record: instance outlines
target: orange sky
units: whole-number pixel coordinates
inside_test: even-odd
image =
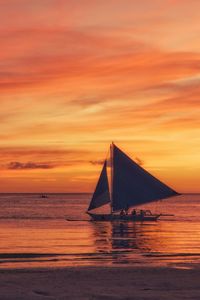
[[[101,167],[97,162],[105,157],[110,142],[113,141],[133,158],[141,159],[145,168],[175,189],[180,192],[200,192],[200,49],[200,1],[172,0],[92,0],[65,1],[61,0],[0,0],[0,106],[1,129],[0,134],[0,192],[92,192]]]

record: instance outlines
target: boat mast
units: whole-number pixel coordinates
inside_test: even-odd
[[[111,175],[111,179],[110,190],[111,188],[110,196],[111,200],[110,198],[111,202],[111,215],[113,212],[113,166],[114,168],[113,161],[113,153],[114,143],[112,142],[110,146],[110,161]]]

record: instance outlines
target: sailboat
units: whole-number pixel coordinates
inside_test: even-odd
[[[179,195],[176,191],[166,185],[152,175],[128,156],[113,143],[110,146],[110,158],[105,159],[101,173],[87,211],[86,213],[95,221],[113,221],[117,220],[134,221],[156,221],[162,214],[152,214],[150,210],[140,210],[139,212],[135,209],[131,213],[127,213],[130,208],[136,208],[139,205]],[[101,207],[109,203],[110,209],[110,213],[105,214],[93,212],[93,210]],[[108,171],[110,171],[109,176],[108,175]]]

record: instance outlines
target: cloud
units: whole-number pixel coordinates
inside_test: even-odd
[[[93,160],[88,162],[90,162],[90,164],[95,165],[103,165],[105,160]],[[134,159],[137,164],[141,166],[144,165],[144,161],[137,157],[134,158]],[[109,167],[109,161],[108,159],[107,164]]]
[[[137,164],[141,166],[144,165],[144,161],[137,157],[135,157],[135,160]]]
[[[0,59],[3,63],[1,69],[0,77],[1,81],[0,90],[14,89],[44,84],[50,81],[61,78],[70,79],[82,76],[86,77],[97,76],[99,71],[99,76],[105,75],[109,71],[108,64],[113,55],[119,54],[128,51],[133,53],[140,52],[149,47],[142,42],[118,36],[112,36],[112,30],[108,35],[104,32],[95,32],[84,30],[60,28],[40,28],[42,29],[33,28],[31,29],[5,31],[4,33],[0,32],[0,40],[3,41],[0,55]]]
[[[105,160],[93,160],[88,162],[90,162],[90,164],[95,165],[103,165],[103,164]]]
[[[59,167],[66,167],[84,164],[87,164],[87,160],[75,159],[74,160],[55,162],[30,162],[32,161],[26,162],[21,162],[15,161],[7,163],[9,164],[0,165],[1,170],[2,169],[13,170],[25,170],[44,169],[53,169]]]
[[[15,173],[11,170],[24,170],[24,179],[31,175],[30,170],[46,168],[49,172],[44,172],[46,177],[56,174],[57,178],[63,177],[63,187],[71,190],[70,184],[77,179],[75,190],[79,185],[86,189],[80,178],[87,177],[90,184],[95,177],[96,168],[91,165],[101,165],[106,144],[113,140],[120,141],[119,146],[124,144],[133,157],[144,157],[145,164],[160,165],[164,163],[170,168],[170,164],[177,165],[180,158],[179,153],[188,152],[199,148],[199,78],[200,68],[199,35],[199,1],[158,0],[151,1],[122,0],[98,1],[82,0],[78,1],[36,0],[0,0],[1,7],[0,52],[0,78],[1,110],[0,115],[1,127],[0,168],[4,169],[3,176],[7,175],[16,176],[17,180],[23,175],[23,171]],[[193,147],[186,149],[182,144],[190,138],[193,142]],[[162,158],[169,153],[175,158],[169,162]],[[183,163],[191,165],[191,157]],[[143,161],[136,158],[137,162],[142,165]],[[9,189],[12,184],[7,184]]]
[[[14,156],[31,156],[35,157],[39,156],[43,157],[51,155],[53,157],[60,157],[65,155],[66,156],[71,156],[79,154],[82,155],[86,153],[89,153],[89,151],[85,150],[81,150],[70,148],[72,149],[65,149],[61,148],[61,149],[54,147],[50,147],[24,146],[13,147],[5,146],[6,147],[1,146],[0,149],[0,154],[5,157]]]
[[[46,147],[46,149],[37,147],[0,147],[0,169],[17,170],[40,169],[67,168],[65,167],[86,164],[88,163],[88,151],[81,149],[82,150],[74,149],[57,149],[53,147],[50,148]]]
[[[199,53],[183,51],[174,51],[170,52],[155,45],[147,40],[138,38],[134,33],[134,29],[130,30],[128,35],[125,28],[117,29],[114,27],[107,28],[83,27],[58,27],[51,27],[12,29],[0,33],[0,42],[2,39],[2,44],[0,56],[2,63],[0,77],[0,91],[8,93],[18,90],[29,89],[43,89],[46,85],[52,92],[58,89],[58,85],[68,96],[69,90],[73,90],[74,98],[79,98],[82,92],[83,98],[82,102],[90,102],[98,95],[94,95],[93,89],[108,95],[126,92],[133,93],[133,91],[143,91],[154,86],[160,86],[170,80],[178,79],[188,75],[195,75],[198,71],[200,67],[200,57]],[[80,95],[74,88],[79,85]]]
[[[56,165],[53,165],[49,163],[42,163],[28,162],[24,163],[18,162],[10,162],[6,167],[8,168],[6,169],[13,170],[23,170],[40,169],[51,169],[56,167]]]

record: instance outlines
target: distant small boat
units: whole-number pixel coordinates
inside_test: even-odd
[[[147,203],[179,195],[178,193],[157,179],[130,158],[113,143],[110,145],[110,157],[104,161],[103,167],[88,209],[86,213],[95,221],[114,221],[118,220],[131,221],[155,221],[163,214],[152,214],[150,210],[140,210],[139,212],[134,209],[129,215],[128,211],[131,207],[135,207]],[[90,212],[93,210],[101,207],[106,204],[110,205],[111,213],[106,214]],[[108,175],[108,171],[110,171],[110,178]]]
[[[49,197],[45,194],[42,194],[41,193],[40,198],[47,198]]]

